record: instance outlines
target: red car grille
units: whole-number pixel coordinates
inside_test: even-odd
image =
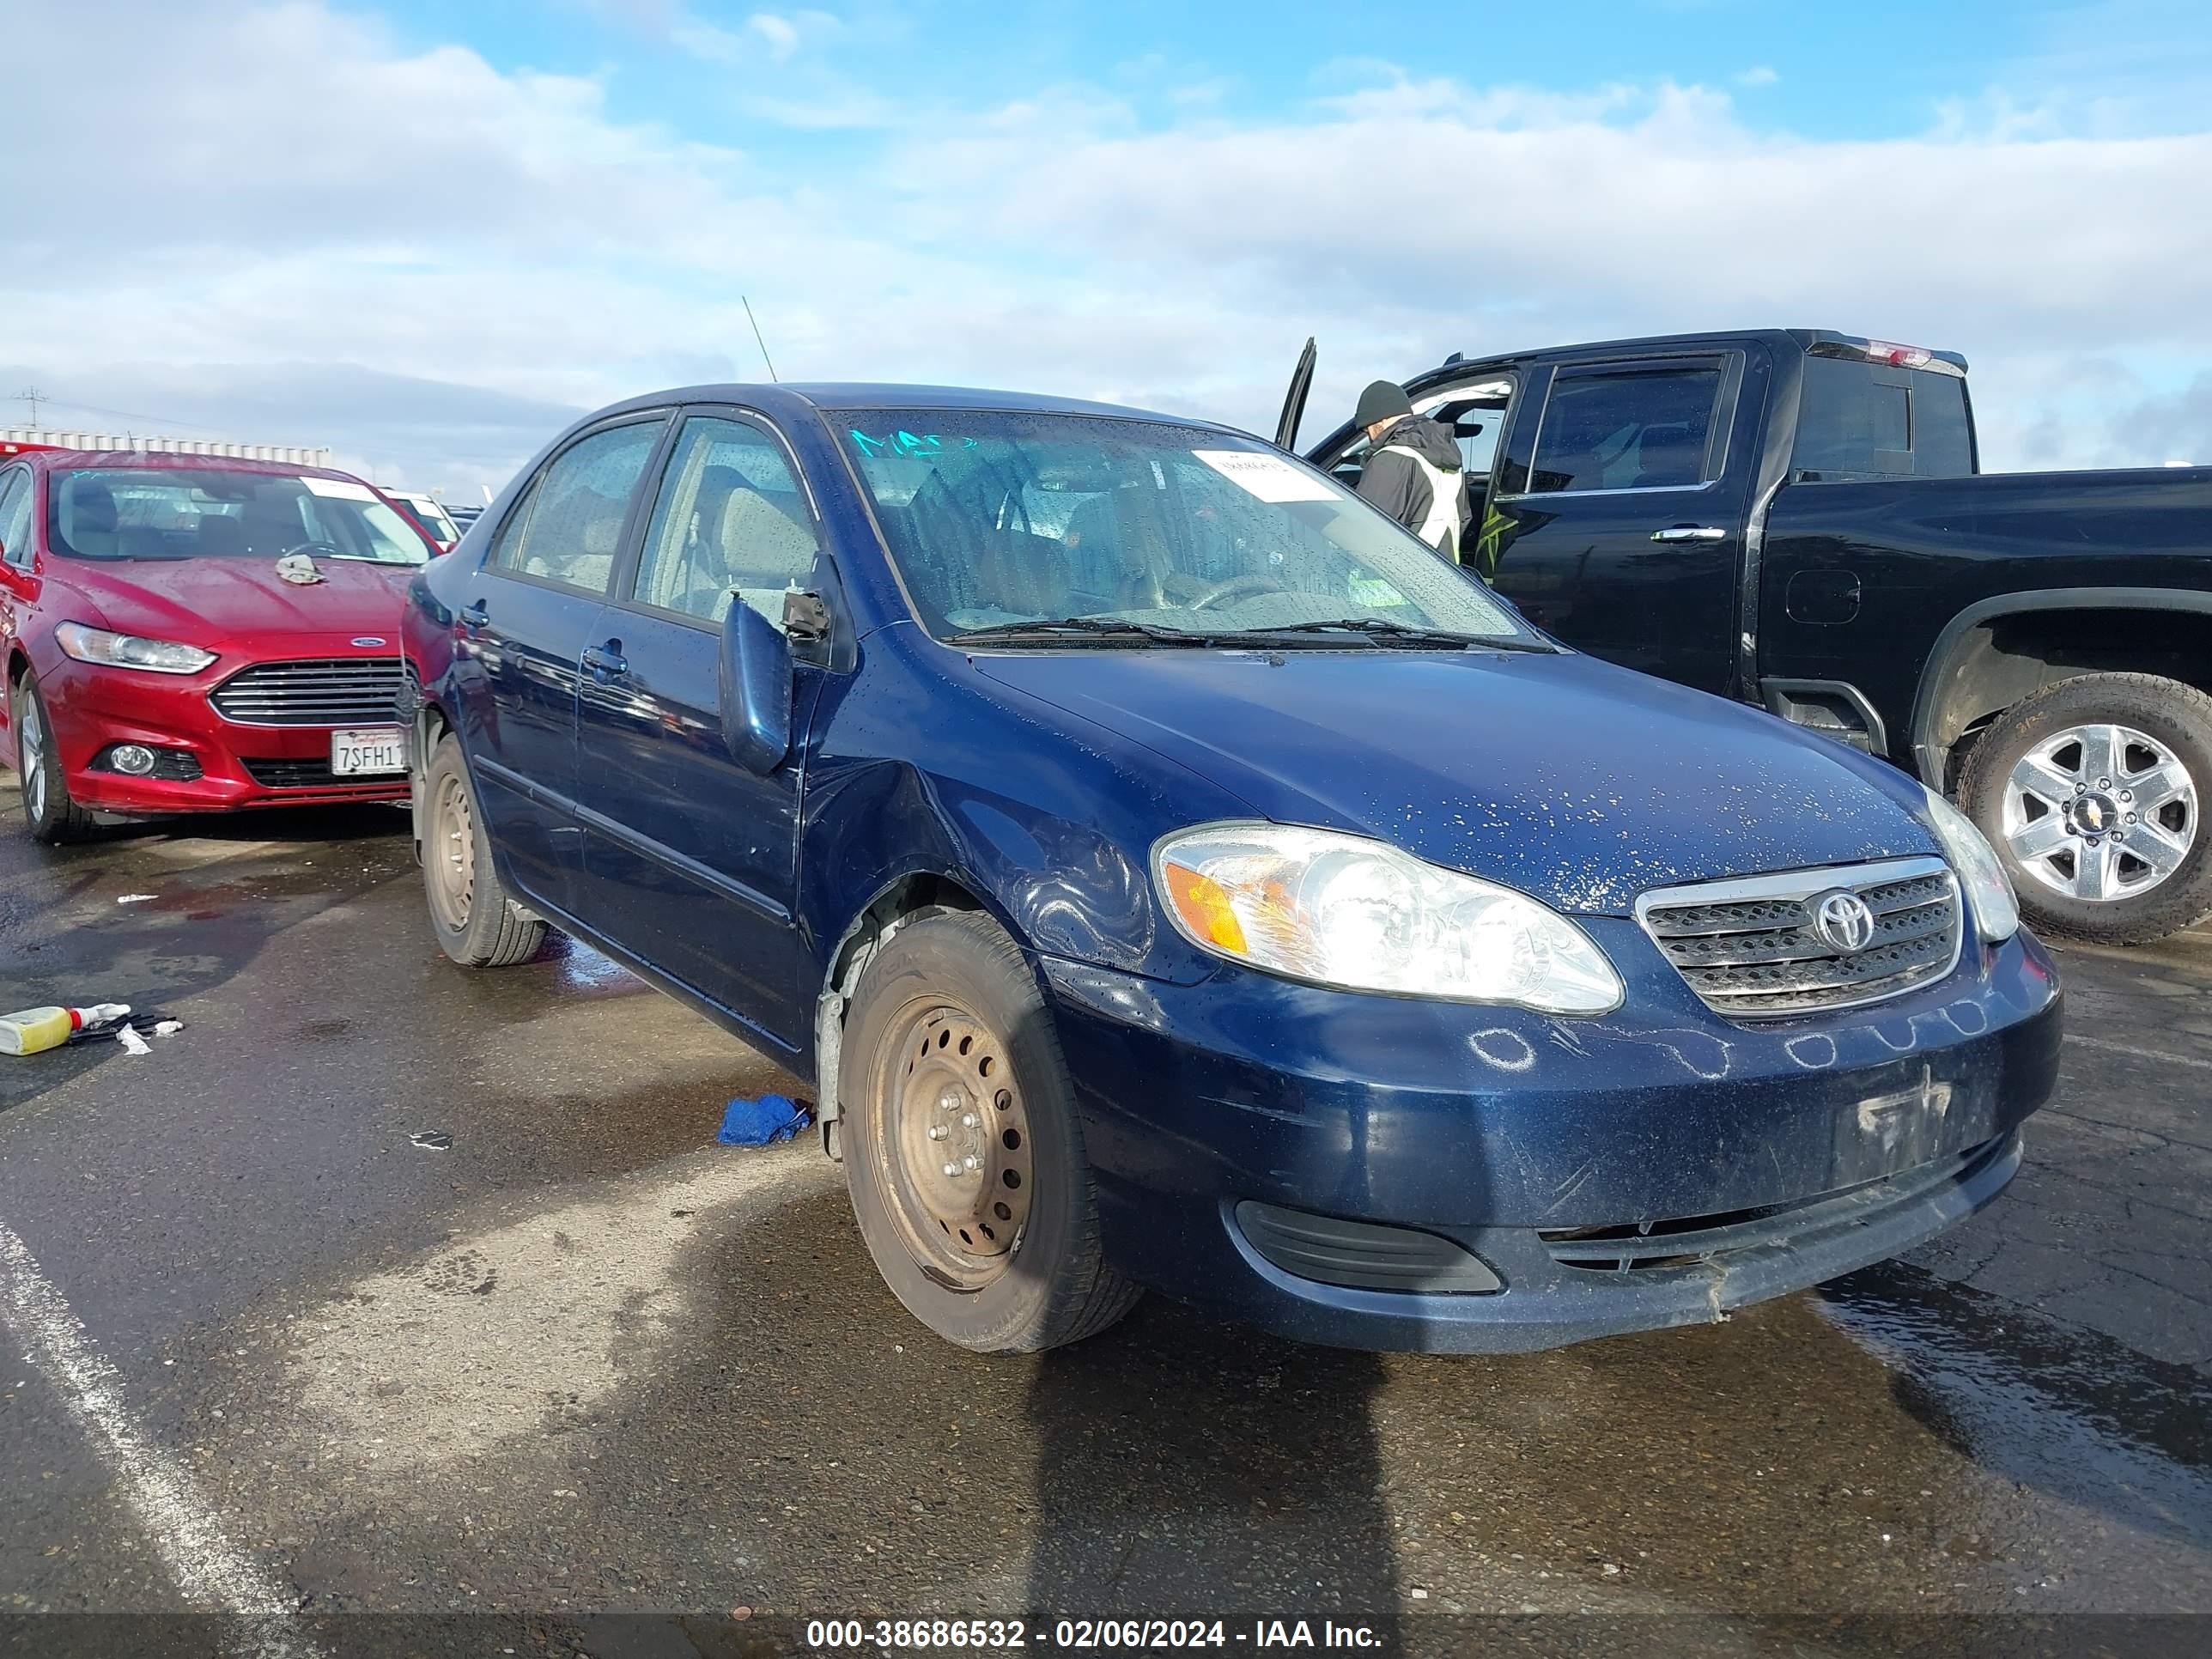
[[[311,660],[260,664],[244,669],[216,689],[210,700],[224,719],[240,724],[283,726],[388,724],[398,722],[397,699],[401,685],[401,659],[391,658]]]

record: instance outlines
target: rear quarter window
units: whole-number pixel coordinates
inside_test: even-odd
[[[1975,470],[1964,379],[1934,370],[1893,368],[1851,359],[1810,356],[1805,359],[1802,403],[1791,464],[1793,477],[1806,482],[1893,477],[1946,477],[1968,476]]]

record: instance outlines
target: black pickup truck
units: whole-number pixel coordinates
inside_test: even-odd
[[[1446,362],[1405,383],[1417,410],[1453,428],[1467,466],[1472,514],[1460,556],[1543,629],[1592,654],[1767,709],[1889,759],[1957,799],[2002,851],[2027,914],[2045,930],[2113,943],[2145,943],[2212,913],[2212,840],[2201,822],[2212,781],[2212,466],[2009,475],[1980,473],[1963,357],[1820,331],[1777,329],[1646,338]],[[1307,453],[1313,463],[1353,478],[1364,464],[1368,436],[1348,423]],[[1291,448],[1312,375],[1310,342],[1276,437]]]

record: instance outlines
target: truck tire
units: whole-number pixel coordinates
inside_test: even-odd
[[[12,718],[18,740],[18,766],[27,830],[33,840],[50,846],[85,841],[96,828],[93,816],[74,801],[69,792],[51,722],[33,675],[26,670],[12,693]]]
[[[2012,879],[2025,917],[2040,932],[2111,945],[2141,945],[2167,936],[2212,914],[2212,841],[2201,819],[2212,798],[2212,697],[2176,680],[2144,674],[2099,672],[2048,686],[2008,709],[1984,732],[1967,757],[1960,781],[1960,802],[1995,846]]]
[[[842,1152],[855,1216],[866,1246],[888,1287],[915,1317],[946,1340],[982,1353],[1036,1352],[1091,1336],[1120,1320],[1142,1293],[1105,1262],[1071,1079],[1045,1003],[1017,945],[988,917],[974,911],[935,911],[899,927],[861,974],[841,1049]]]
[[[422,858],[426,896],[433,927],[441,949],[456,964],[471,968],[501,967],[529,960],[542,946],[547,925],[521,908],[509,896],[497,872],[459,741],[449,732],[441,736],[433,751],[425,778],[426,806]]]

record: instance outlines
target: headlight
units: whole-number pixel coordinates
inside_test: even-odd
[[[1164,904],[1182,933],[1206,951],[1273,974],[1334,988],[1471,1002],[1511,1004],[1553,1013],[1595,1014],[1611,1011],[1623,1000],[1623,982],[1595,945],[1572,923],[1517,891],[1428,865],[1383,842],[1353,836],[1302,828],[1231,823],[1203,827],[1164,837],[1154,849],[1154,881]]]
[[[2020,918],[2014,893],[2002,865],[1990,842],[1972,820],[1937,793],[1926,789],[1926,823],[1937,837],[1963,887],[1980,936],[1987,942],[1997,943],[2018,932]]]
[[[194,673],[216,661],[216,654],[191,645],[146,639],[97,629],[73,621],[58,625],[54,635],[64,652],[74,659],[98,665],[172,674]]]

